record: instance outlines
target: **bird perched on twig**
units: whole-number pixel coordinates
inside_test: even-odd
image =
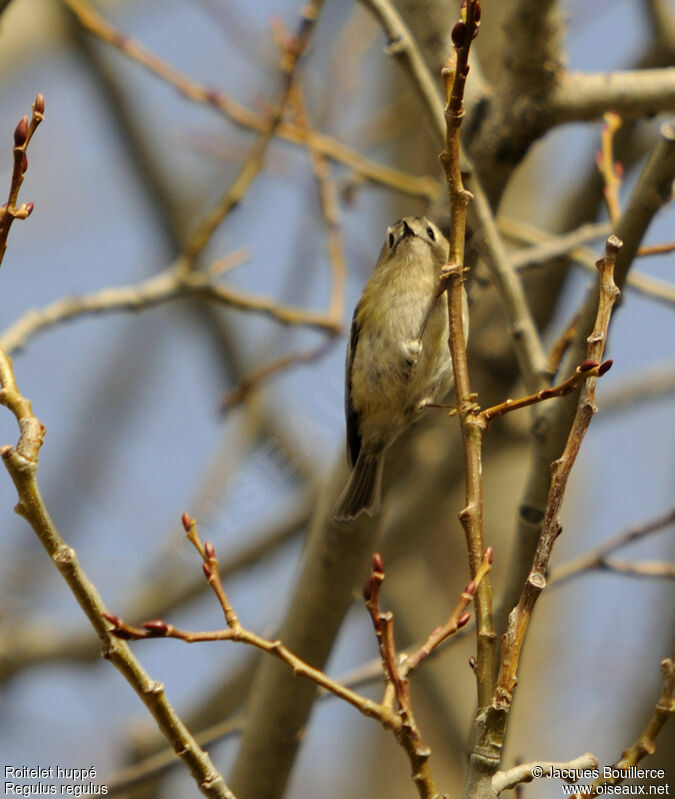
[[[355,309],[347,354],[345,399],[348,461],[352,470],[349,480],[334,509],[334,520],[348,523],[364,511],[372,516],[379,512],[384,452],[407,427],[420,416],[424,408],[441,402],[453,384],[453,369],[448,345],[449,331],[447,303],[440,302],[440,272],[448,257],[449,244],[437,226],[426,218],[407,217],[390,226],[377,262]],[[465,338],[467,333],[468,314],[464,312]]]

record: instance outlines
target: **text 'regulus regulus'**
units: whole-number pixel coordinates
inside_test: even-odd
[[[447,303],[439,301],[440,268],[447,262],[449,243],[437,226],[426,218],[407,217],[390,226],[377,262],[355,309],[347,354],[345,400],[348,462],[352,470],[348,483],[335,505],[334,518],[340,522],[349,522],[364,511],[372,516],[379,512],[384,452],[407,427],[420,416],[425,406],[440,403],[452,387],[453,379],[452,363],[448,345],[449,331]],[[465,294],[464,331],[467,336],[468,317]]]

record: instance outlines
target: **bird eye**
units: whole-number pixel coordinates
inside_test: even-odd
[[[432,227],[428,226],[426,231],[429,237],[432,241],[436,241],[435,233]]]
[[[393,248],[395,239],[393,233],[389,233],[388,240],[390,248]]]

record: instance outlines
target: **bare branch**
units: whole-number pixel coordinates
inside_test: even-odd
[[[602,568],[607,562],[607,556],[618,549],[675,523],[675,507],[668,511],[648,521],[633,527],[604,542],[592,550],[552,570],[548,580],[549,586],[562,583],[572,577],[595,568]]]
[[[554,542],[562,530],[559,514],[570,473],[591,420],[597,409],[594,402],[596,378],[591,378],[583,384],[572,426],[562,455],[553,463],[551,481],[541,533],[528,578],[518,603],[510,615],[504,639],[494,705],[497,710],[508,713],[516,684],[516,676],[520,654],[534,605],[546,583],[545,575]],[[622,245],[616,237],[610,237],[607,242],[605,257],[597,261],[600,274],[600,292],[596,320],[593,330],[588,338],[587,355],[589,360],[601,359],[604,351],[612,310],[620,294],[613,277],[615,264]]]
[[[529,783],[534,779],[549,778],[557,773],[570,773],[569,782],[578,782],[577,775],[579,771],[598,769],[598,760],[592,753],[586,753],[578,758],[567,762],[548,762],[544,761],[522,764],[506,771],[498,771],[492,779],[492,788],[497,796],[505,790],[510,790],[523,783]]]
[[[564,73],[556,89],[550,97],[546,117],[550,126],[577,121],[588,121],[601,118],[606,111],[613,111],[621,115],[625,121],[675,111],[675,67],[666,68],[592,74]]]
[[[609,776],[604,773],[594,781],[589,792],[574,795],[574,799],[578,799],[582,796],[594,797],[600,794],[607,794],[606,790],[602,790],[605,786],[618,784],[631,775],[627,771],[638,764],[645,756],[654,754],[656,747],[655,741],[662,728],[675,713],[675,665],[670,658],[661,661],[661,670],[663,677],[662,693],[657,703],[652,716],[645,729],[636,742],[623,753],[621,758],[613,767]]]
[[[105,313],[136,312],[177,299],[197,297],[239,310],[262,314],[284,325],[302,325],[333,333],[339,332],[341,325],[328,315],[277,304],[269,298],[251,295],[215,282],[209,272],[185,272],[181,258],[176,263],[153,277],[135,285],[105,288],[87,295],[64,297],[39,310],[29,310],[0,336],[0,347],[11,353],[25,346],[31,338],[40,332],[74,318]]]
[[[17,447],[3,446],[0,451],[5,465],[15,485],[19,499],[16,510],[31,526],[54,564],[68,584],[102,643],[104,657],[113,663],[146,706],[171,744],[176,755],[187,765],[202,794],[217,799],[235,799],[206,752],[201,749],[166,697],[163,685],[149,677],[126,643],[111,635],[105,620],[105,606],[97,590],[80,566],[75,550],[67,545],[56,528],[42,500],[37,483],[38,454],[45,431],[44,427],[32,413],[30,402],[21,395],[15,382],[11,361],[0,349],[0,402],[15,415],[21,431]]]
[[[579,265],[590,274],[595,274],[595,256],[592,250],[582,245],[607,235],[611,232],[612,226],[606,223],[585,225],[569,233],[556,236],[548,234],[529,225],[509,220],[500,222],[500,226],[506,235],[520,241],[537,245],[522,249],[510,254],[509,259],[512,267],[520,272],[538,268],[553,261],[561,256],[568,255],[575,265]],[[625,287],[643,295],[669,305],[675,304],[675,286],[632,268],[626,278]],[[641,246],[636,253],[638,257],[670,251],[672,244],[663,245]]]
[[[546,383],[546,359],[541,340],[530,309],[521,280],[509,259],[487,199],[480,184],[472,177],[468,180],[473,193],[472,218],[476,218],[480,231],[478,238],[478,248],[485,261],[500,298],[508,323],[523,380],[527,390],[533,392],[540,390]]]
[[[190,265],[194,266],[195,260],[207,245],[215,231],[229,213],[241,202],[253,181],[264,167],[267,150],[281,123],[287,103],[290,99],[297,66],[308,45],[323,7],[324,0],[312,0],[301,10],[301,19],[295,37],[287,40],[280,64],[281,79],[280,100],[278,106],[266,119],[263,127],[234,180],[220,199],[198,224],[185,249],[185,257]]]
[[[240,127],[262,133],[269,121],[245,107],[219,89],[211,89],[188,77],[149,51],[142,45],[112,25],[97,13],[86,0],[63,0],[86,30],[112,46],[153,74],[170,84],[183,96],[190,101],[206,105],[218,111]],[[364,178],[405,193],[432,199],[438,196],[440,189],[436,181],[431,178],[413,176],[391,167],[373,162],[340,142],[322,134],[315,133],[310,136],[313,147],[329,158],[342,163]],[[308,142],[308,135],[297,125],[281,122],[276,131],[281,138],[304,147]]]
[[[480,3],[468,0],[459,21],[455,23],[451,36],[454,48],[443,70],[446,90],[446,143],[440,159],[445,171],[450,202],[451,230],[448,262],[443,270],[443,287],[447,286],[447,296],[450,336],[449,344],[452,359],[458,412],[463,438],[466,475],[466,505],[459,515],[466,537],[471,574],[477,574],[485,549],[483,533],[482,437],[484,429],[475,419],[475,398],[471,392],[465,335],[464,254],[467,211],[472,195],[464,186],[461,173],[460,128],[464,114],[463,99],[469,68],[468,63],[471,44],[478,31],[480,18]],[[494,684],[495,635],[492,618],[492,587],[487,577],[479,585],[476,599],[477,665],[475,670],[479,709],[489,704]]]
[[[38,94],[32,108],[32,115],[30,121],[26,115],[20,120],[14,132],[13,163],[13,168],[9,194],[7,202],[0,207],[0,264],[1,266],[7,246],[7,240],[12,223],[16,219],[25,219],[32,213],[33,203],[23,203],[17,207],[18,196],[28,165],[26,151],[34,132],[44,117],[44,98],[43,94]]]
[[[445,119],[443,109],[443,101],[437,85],[428,68],[414,38],[405,23],[396,10],[388,0],[361,0],[362,4],[374,15],[384,30],[388,38],[387,52],[400,62],[411,78],[422,99],[432,126],[433,134],[435,139],[443,140],[445,133]]]

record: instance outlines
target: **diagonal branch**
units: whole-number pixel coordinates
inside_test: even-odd
[[[290,98],[297,65],[307,47],[324,4],[324,0],[311,0],[301,13],[301,19],[297,33],[293,38],[288,40],[281,58],[281,80],[280,101],[277,108],[270,114],[235,179],[218,202],[201,220],[185,248],[185,256],[189,265],[193,268],[195,260],[209,242],[214,232],[224,219],[242,200],[254,180],[263,168],[268,148],[282,121],[286,106]]]
[[[209,106],[222,114],[242,128],[263,133],[269,121],[242,105],[222,91],[209,88],[185,75],[100,16],[86,0],[62,0],[75,15],[80,25],[92,34],[115,48],[150,72],[174,87],[181,95],[191,101]],[[280,138],[304,147],[311,139],[312,145],[325,156],[343,164],[370,181],[382,184],[401,192],[430,199],[436,198],[439,193],[439,186],[433,178],[413,176],[391,167],[374,162],[331,137],[315,132],[307,134],[300,126],[281,121],[276,132]]]
[[[663,677],[662,691],[651,718],[646,727],[636,742],[623,753],[621,759],[606,773],[605,769],[592,785],[590,791],[574,795],[574,799],[578,799],[582,796],[593,797],[609,793],[605,786],[615,786],[631,776],[629,770],[634,767],[646,756],[654,754],[656,749],[655,740],[663,727],[675,713],[675,665],[669,657],[661,661],[661,670]]]
[[[552,475],[542,530],[529,574],[518,603],[510,615],[507,629],[504,636],[500,667],[495,693],[494,706],[503,716],[504,722],[512,701],[520,655],[535,603],[546,585],[546,571],[554,543],[562,530],[559,515],[568,480],[583,440],[595,411],[595,387],[597,378],[593,377],[583,383],[574,419],[563,454],[552,464]],[[615,237],[610,237],[607,242],[605,257],[597,261],[600,274],[600,293],[595,325],[588,339],[587,355],[589,360],[602,359],[613,307],[620,293],[614,281],[614,268],[622,243]]]
[[[143,702],[172,746],[176,755],[187,765],[201,792],[214,799],[236,799],[206,753],[201,749],[166,697],[163,685],[149,677],[126,643],[111,635],[104,617],[106,610],[101,596],[80,565],[75,550],[66,544],[53,522],[43,502],[37,483],[38,455],[46,429],[34,415],[29,401],[21,395],[16,384],[10,358],[0,349],[0,402],[14,414],[20,427],[21,434],[16,447],[6,445],[0,448],[0,454],[17,490],[19,500],[15,510],[30,524],[50,558],[67,583],[101,641],[103,657],[111,661],[122,674]]]

